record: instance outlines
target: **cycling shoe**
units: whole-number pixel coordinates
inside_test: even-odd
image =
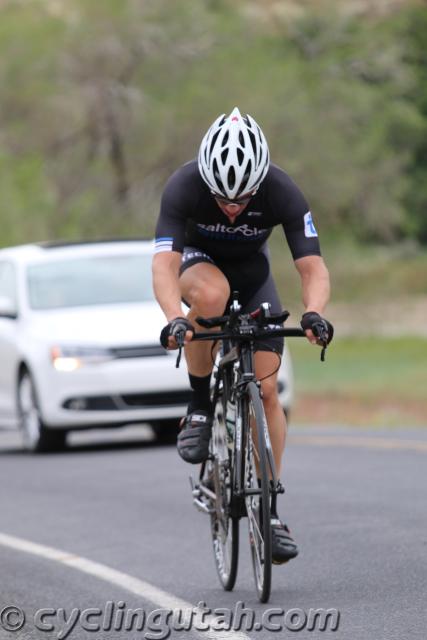
[[[189,463],[196,464],[204,462],[208,458],[209,452],[209,445],[212,427],[212,418],[206,411],[198,410],[187,415],[183,420],[182,425],[182,429],[177,438],[177,446],[178,452],[182,459]]]
[[[298,548],[290,533],[289,529],[286,524],[283,524],[279,518],[272,518],[271,521],[272,543],[272,560],[273,564],[283,564],[294,558],[298,555]]]

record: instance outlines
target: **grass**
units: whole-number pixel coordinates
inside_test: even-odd
[[[336,303],[355,303],[366,304],[403,297],[407,298],[425,296],[427,277],[427,251],[410,242],[405,242],[391,246],[357,244],[354,240],[339,236],[333,237],[321,233],[321,243],[322,253],[331,275],[332,295],[331,302]],[[300,290],[299,277],[296,271],[281,228],[276,228],[270,241],[273,272],[283,301],[292,310],[300,305]]]
[[[389,338],[373,337],[365,339],[355,338],[337,339],[331,344],[325,363],[321,363],[312,346],[303,341],[295,341],[290,345],[294,368],[297,400],[294,413],[294,422],[331,423],[340,423],[379,426],[398,426],[427,425],[427,339],[412,337]]]

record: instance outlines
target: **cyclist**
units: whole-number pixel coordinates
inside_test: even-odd
[[[153,278],[155,295],[168,321],[161,333],[161,342],[168,350],[177,348],[175,336],[178,329],[185,330],[185,352],[192,395],[177,443],[179,455],[188,462],[200,463],[208,457],[213,411],[210,400],[210,381],[212,369],[211,342],[190,342],[193,332],[201,329],[194,319],[198,316],[220,316],[225,312],[232,290],[238,290],[243,312],[250,312],[266,301],[271,303],[273,314],[282,309],[270,270],[267,239],[275,225],[282,225],[297,269],[300,275],[305,312],[300,323],[311,343],[318,343],[319,327],[327,332],[328,341],[332,340],[333,328],[322,316],[329,297],[330,286],[328,271],[321,256],[318,237],[307,202],[298,187],[282,169],[271,163],[267,142],[261,129],[250,115],[242,115],[236,106],[228,117],[224,114],[218,117],[206,133],[201,143],[198,158],[183,165],[170,177],[164,189],[156,232]],[[283,338],[270,338],[257,346],[255,357],[256,376],[262,380],[263,401],[277,470],[279,475],[286,436],[286,420],[278,398],[277,377],[277,354],[283,352]],[[299,553],[287,525],[280,520],[273,499],[272,510],[273,563],[285,563]],[[182,299],[191,308],[184,318],[181,303]]]

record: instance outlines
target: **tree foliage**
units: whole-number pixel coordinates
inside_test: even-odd
[[[427,111],[425,44],[427,37],[427,10],[406,2],[386,12],[366,11],[367,3],[267,2],[216,0],[143,0],[106,0],[90,3],[84,0],[4,0],[0,4],[0,168],[2,244],[56,237],[72,238],[152,233],[162,185],[174,168],[195,156],[202,134],[218,113],[228,112],[236,105],[256,118],[266,132],[274,161],[284,167],[303,188],[324,231],[343,228],[357,237],[392,242],[408,234],[427,243],[426,131]],[[340,10],[342,4],[360,7],[357,11]]]
[[[409,98],[412,104],[414,104],[422,121],[422,127],[420,127],[420,134],[415,141],[411,158],[408,167],[408,188],[405,197],[405,202],[408,213],[408,232],[427,245],[427,10],[418,8],[409,16],[408,27],[408,59],[415,72],[416,81],[413,85]]]

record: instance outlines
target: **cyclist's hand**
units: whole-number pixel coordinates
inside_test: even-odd
[[[194,333],[194,327],[185,317],[177,317],[165,326],[162,330],[160,336],[160,343],[165,349],[172,350],[176,349],[180,346],[183,346],[178,343],[179,338],[184,336],[183,344],[188,344],[191,340]]]
[[[316,344],[323,346],[330,343],[333,337],[334,331],[332,324],[315,312],[307,312],[303,314],[300,324],[311,344]]]

